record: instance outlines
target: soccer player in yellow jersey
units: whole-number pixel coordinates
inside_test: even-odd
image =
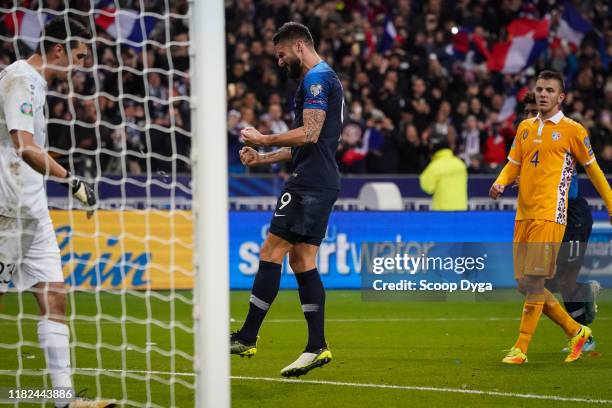
[[[560,109],[565,96],[562,74],[552,71],[543,71],[538,75],[535,90],[539,113],[535,118],[526,119],[520,123],[506,165],[490,189],[490,196],[496,200],[508,185],[520,176],[520,186],[514,232],[514,268],[519,290],[527,296],[523,309],[518,340],[502,362],[512,364],[522,364],[527,362],[527,349],[542,313],[562,327],[569,339],[569,353],[565,360],[571,363],[580,357],[585,343],[591,334],[591,329],[576,323],[545,287],[545,280],[551,278],[555,272],[556,253],[564,234],[566,224],[568,192],[576,161],[582,165],[600,195],[604,200],[612,223],[612,191],[595,159],[586,129],[574,121],[564,116]]]

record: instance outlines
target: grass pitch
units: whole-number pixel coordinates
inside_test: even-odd
[[[251,359],[232,356],[232,407],[239,407],[460,407],[525,407],[594,406],[612,404],[612,302],[599,302],[599,316],[592,326],[597,342],[597,351],[572,364],[563,364],[565,337],[560,329],[543,316],[529,351],[529,364],[522,366],[503,366],[500,361],[517,336],[521,303],[362,302],[360,293],[353,291],[327,291],[327,338],[334,356],[330,364],[294,381],[285,381],[279,374],[280,369],[298,357],[306,342],[306,328],[296,291],[280,291],[261,331],[257,355]],[[129,295],[77,293],[73,299],[79,319],[72,321],[73,361],[78,373],[75,377],[76,389],[88,388],[88,396],[100,395],[124,400],[126,406],[193,407],[193,383],[192,362],[193,344],[190,293],[176,292],[182,298],[169,303],[167,291],[148,298]],[[42,351],[37,347],[36,320],[27,316],[36,314],[34,298],[26,294],[20,303],[16,295],[6,295],[0,301],[0,391],[15,387],[17,379],[21,388],[48,388],[50,383],[40,371],[45,366]],[[233,329],[238,329],[248,307],[248,292],[232,292],[231,298]],[[20,312],[25,315],[19,328],[14,317]],[[23,365],[21,375],[15,376],[20,360]],[[121,321],[122,311],[126,311],[130,319]],[[19,347],[20,332],[25,343]],[[20,407],[41,405],[23,403]],[[96,351],[96,343],[104,346]]]

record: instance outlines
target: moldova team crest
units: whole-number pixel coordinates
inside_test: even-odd
[[[593,150],[591,145],[589,136],[586,136],[583,141],[586,148],[587,148],[590,157],[594,155]]]

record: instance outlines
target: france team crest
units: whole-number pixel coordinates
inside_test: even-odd
[[[561,137],[561,136],[560,132],[552,132],[552,140],[554,141],[558,141]]]

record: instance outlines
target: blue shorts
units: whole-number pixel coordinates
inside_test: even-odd
[[[319,246],[325,236],[330,215],[339,192],[332,189],[317,189],[310,187],[291,185],[284,188],[279,198],[271,220],[269,232],[293,244],[304,243]]]
[[[586,200],[580,197],[568,200],[568,219],[566,228],[563,239],[563,243],[560,249],[557,264],[575,263],[576,262],[582,264],[587,247],[588,240],[591,234],[593,221],[590,209]]]

